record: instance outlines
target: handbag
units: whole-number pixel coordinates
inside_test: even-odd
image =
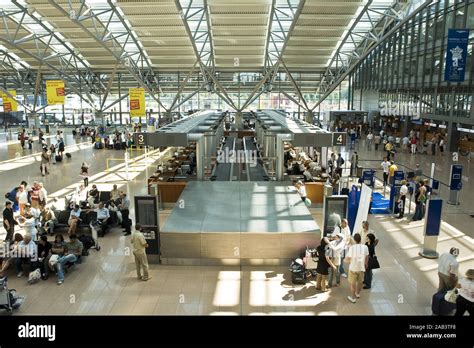
[[[369,257],[368,262],[368,269],[379,269],[380,267],[380,265],[378,261],[377,256],[374,255],[373,257]]]
[[[458,294],[457,289],[453,289],[448,291],[447,291],[444,298],[447,302],[454,303],[456,303],[457,298]]]
[[[312,203],[310,199],[309,198],[305,198],[305,201],[304,202],[307,207],[310,207]]]

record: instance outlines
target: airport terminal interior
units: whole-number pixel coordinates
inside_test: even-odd
[[[474,273],[474,166],[474,0],[159,0],[0,0],[0,179],[2,212],[0,231],[0,292],[13,295],[0,296],[0,315],[473,315]]]

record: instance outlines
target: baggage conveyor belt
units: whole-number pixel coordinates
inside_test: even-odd
[[[222,162],[218,162],[216,166],[212,176],[215,181],[232,181],[233,168],[234,164],[229,162],[225,160]],[[231,153],[232,150],[235,150],[236,144],[236,138],[232,137],[227,137],[221,149],[221,153],[225,155]]]

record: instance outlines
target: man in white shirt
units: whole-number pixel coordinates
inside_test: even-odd
[[[400,188],[399,208],[399,214],[398,219],[403,218],[404,214],[405,207],[406,201],[406,196],[408,193],[408,188],[407,184],[405,180],[402,181],[402,185]]]
[[[17,199],[19,206],[20,215],[24,215],[26,208],[26,204],[29,203],[28,198],[28,193],[24,186],[25,185],[20,185],[18,190],[17,193]]]
[[[335,235],[334,240],[330,241],[328,237],[324,237],[328,246],[328,252],[327,256],[331,258],[332,263],[336,266],[336,270],[331,267],[329,269],[329,275],[328,286],[330,289],[333,285],[333,281],[336,277],[336,287],[340,286],[340,276],[341,254],[345,248],[345,244],[343,238],[343,234],[339,232]]]
[[[410,141],[408,137],[409,136],[405,136],[402,140],[402,142],[403,148],[402,146],[403,152],[406,152],[408,149],[408,145]]]
[[[381,164],[381,166],[383,170],[383,185],[386,186],[388,182],[389,173],[389,169],[391,164],[390,163],[387,159],[387,157],[384,157],[384,161]]]
[[[38,258],[37,251],[37,247],[36,243],[32,241],[32,236],[28,233],[24,235],[24,240],[19,243],[16,250],[17,254],[14,256],[16,257],[15,261],[15,265],[18,278],[22,277],[24,273],[23,270],[23,264],[27,263],[31,264],[32,262],[36,262]]]
[[[459,249],[452,247],[448,253],[444,253],[440,255],[439,260],[438,272],[439,280],[438,291],[445,289],[450,290],[454,288],[457,283],[458,277],[457,275],[458,273],[459,264],[456,258],[458,257],[459,253]]]
[[[39,201],[40,207],[44,207],[47,203],[47,198],[48,200],[47,193],[47,192],[43,185],[43,183],[39,183],[39,188],[40,188],[38,193],[39,199]]]
[[[371,151],[372,145],[372,143],[374,136],[372,132],[369,132],[367,136],[367,148],[370,152]]]
[[[148,262],[146,252],[146,248],[148,248],[148,245],[144,236],[141,232],[141,225],[137,223],[135,227],[135,231],[133,233],[131,237],[131,242],[135,261],[137,274],[137,279],[146,281],[152,278],[149,274]]]
[[[351,294],[347,298],[350,302],[355,303],[357,298],[360,298],[360,293],[362,286],[365,271],[368,265],[368,259],[369,253],[367,245],[361,245],[361,238],[360,234],[356,233],[353,237],[355,244],[351,245],[347,254],[346,259],[349,263],[349,277],[348,279],[351,286]]]
[[[340,226],[336,226],[332,234],[328,236],[332,239],[336,237],[338,233],[342,234],[343,243],[343,247],[341,255],[341,260],[339,268],[339,271],[342,277],[347,278],[347,275],[344,269],[344,266],[343,261],[351,243],[352,243],[351,233],[350,229],[348,225],[348,220],[344,218],[341,222]]]
[[[101,226],[101,235],[105,234],[107,229],[108,219],[110,218],[110,214],[109,209],[105,207],[103,202],[100,202],[98,208],[94,210],[97,214],[97,220],[100,222]]]

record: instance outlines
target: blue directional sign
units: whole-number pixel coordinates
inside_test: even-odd
[[[462,172],[463,166],[461,165],[452,165],[451,167],[450,182],[450,189],[453,190],[459,191],[462,187]]]
[[[460,82],[464,81],[465,75],[466,66],[467,50],[469,38],[469,29],[449,29],[448,36],[448,40],[446,53],[445,76],[445,81],[456,82]]]

